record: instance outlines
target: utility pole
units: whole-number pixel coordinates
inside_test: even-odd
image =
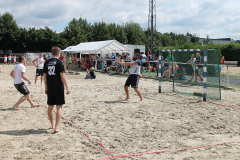
[[[156,35],[156,0],[149,0],[149,8],[148,23],[148,53],[149,51],[152,55],[153,53],[153,47],[157,45],[155,45]]]

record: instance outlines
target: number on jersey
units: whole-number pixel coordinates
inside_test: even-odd
[[[48,74],[51,75],[55,75],[55,66],[48,66]]]

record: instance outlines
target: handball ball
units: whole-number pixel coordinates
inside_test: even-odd
[[[142,78],[142,75],[140,75],[140,78]]]

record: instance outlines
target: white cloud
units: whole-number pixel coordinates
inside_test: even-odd
[[[108,23],[116,23],[121,24],[130,21],[138,22],[142,27],[146,29],[148,25],[148,19],[149,5],[147,0],[120,0],[116,1],[110,0],[43,0],[7,0],[0,0],[0,11],[3,13],[8,11],[12,13],[17,22],[20,27],[27,28],[31,27],[42,28],[46,26],[52,29],[57,28],[57,32],[62,31],[74,17],[78,19],[81,16],[87,19],[88,22],[97,22],[103,20]],[[163,33],[168,32],[172,32],[185,34],[188,32],[197,34],[197,36],[204,37],[209,34],[210,38],[227,38],[240,39],[240,33],[238,28],[240,19],[239,0],[233,0],[229,1],[223,0],[164,0],[157,0],[156,3],[157,30]]]

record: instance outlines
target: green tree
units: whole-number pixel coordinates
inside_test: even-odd
[[[143,45],[147,43],[147,38],[143,30],[139,24],[132,21],[128,22],[126,22],[125,27],[125,31],[128,41],[129,44],[132,44]]]
[[[8,12],[7,12],[0,16],[0,45],[1,49],[6,50],[11,50],[15,51],[15,46],[17,43],[18,31],[19,29],[16,22],[13,17],[13,15]]]
[[[107,24],[105,22],[101,21],[102,22],[97,22],[99,23],[95,22],[92,26],[92,41],[100,41],[109,40],[111,39],[109,30]]]
[[[79,23],[79,21],[74,18],[71,22],[70,21],[67,27],[66,27],[64,31],[63,36],[69,43],[68,44],[72,46],[74,46],[82,42],[86,42],[87,41],[87,37],[84,34],[84,32]]]

